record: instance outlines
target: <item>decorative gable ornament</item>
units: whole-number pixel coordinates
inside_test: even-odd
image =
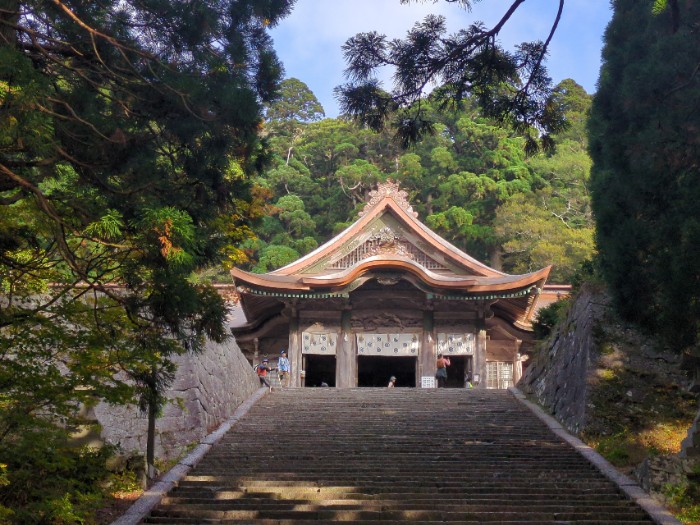
[[[406,191],[400,189],[398,183],[388,178],[386,182],[378,184],[377,189],[369,192],[370,199],[363,209],[359,213],[359,217],[362,217],[366,214],[386,197],[391,197],[397,205],[409,214],[416,218],[418,217],[418,213],[414,211],[408,200],[408,195]]]

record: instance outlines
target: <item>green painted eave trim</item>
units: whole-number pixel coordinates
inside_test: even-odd
[[[477,294],[467,295],[446,295],[431,293],[426,294],[427,298],[433,300],[464,301],[489,300],[515,298],[523,297],[530,294],[534,289],[538,294],[540,291],[536,286],[532,286],[516,292],[504,293]],[[349,298],[349,292],[323,293],[289,292],[260,290],[249,288],[245,288],[242,292],[260,296],[287,298],[308,299]]]
[[[431,293],[427,294],[427,298],[433,300],[448,300],[463,301],[486,300],[502,299],[523,297],[529,295],[533,290],[537,288],[536,286],[532,286],[516,292],[504,293],[495,293],[476,295],[444,295]],[[537,289],[537,293],[539,293],[540,289]]]
[[[314,299],[341,298],[349,298],[349,293],[314,293],[292,292],[283,292],[260,290],[246,288],[243,293],[248,293],[253,295],[274,297],[287,298]]]

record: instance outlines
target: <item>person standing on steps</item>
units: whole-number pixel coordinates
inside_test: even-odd
[[[435,377],[438,384],[438,388],[445,388],[447,385],[447,366],[450,366],[450,361],[448,357],[443,357],[443,353],[439,353],[437,357],[436,366],[436,372]]]
[[[264,358],[261,363],[257,365],[256,370],[261,386],[267,386],[270,392],[272,392],[272,387],[267,378],[267,374],[273,370],[273,369],[269,367],[269,358]]]
[[[396,377],[392,375],[387,386],[389,388],[394,388],[395,386],[396,381]]]
[[[290,363],[285,349],[282,349],[277,365],[278,373],[280,381],[280,385],[287,388],[288,384],[290,371]]]

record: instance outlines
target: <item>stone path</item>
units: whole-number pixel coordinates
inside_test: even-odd
[[[307,389],[279,390],[260,399],[144,521],[153,524],[187,524],[312,525],[339,521],[355,525],[412,523],[509,524],[652,524],[654,520],[575,450],[559,438],[507,391],[392,389]]]

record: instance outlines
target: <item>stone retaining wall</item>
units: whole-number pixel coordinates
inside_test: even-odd
[[[591,375],[595,373],[595,364],[597,357],[596,343],[594,339],[594,327],[604,314],[608,300],[604,295],[583,289],[574,299],[565,322],[559,325],[529,364],[518,386],[525,394],[534,396],[539,404],[563,424],[570,432],[577,433],[586,425],[587,386]]]
[[[202,354],[185,354],[176,358],[178,369],[174,383],[168,393],[169,400],[157,421],[156,456],[165,459],[177,457],[184,451],[187,445],[200,440],[232,415],[236,408],[259,388],[259,382],[252,368],[241,352],[234,339],[231,338],[222,344],[208,342]],[[126,454],[146,454],[147,417],[134,406],[113,406],[102,402],[94,408],[94,417],[102,426],[101,437],[105,442],[119,445]]]

